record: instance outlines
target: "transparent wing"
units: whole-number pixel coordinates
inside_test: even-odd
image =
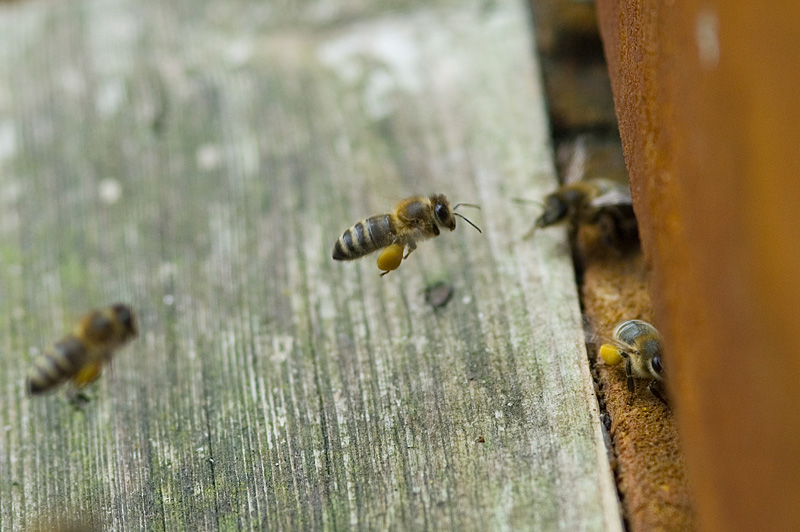
[[[630,190],[624,187],[617,187],[602,194],[593,199],[590,204],[593,207],[597,208],[621,206],[632,206],[632,199]]]
[[[587,156],[586,137],[582,135],[577,137],[572,145],[565,146],[558,156],[563,162],[563,184],[569,184],[583,180],[586,174]]]

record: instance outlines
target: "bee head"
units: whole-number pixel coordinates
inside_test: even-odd
[[[663,380],[664,372],[661,362],[661,343],[659,338],[656,336],[654,337],[649,337],[639,342],[639,352],[647,362],[646,365],[649,372],[656,380]]]
[[[664,376],[664,371],[660,359],[660,354],[656,354],[650,361],[650,372],[657,380],[662,380]]]
[[[556,194],[550,194],[545,199],[545,207],[543,212],[536,221],[536,227],[543,228],[559,222],[568,214],[569,206],[567,202]]]
[[[117,318],[124,327],[126,333],[126,337],[134,337],[138,335],[138,332],[135,319],[131,310],[127,305],[121,304],[116,304],[111,308]]]
[[[458,203],[451,210],[449,202],[444,195],[439,194],[429,197],[433,206],[434,217],[437,224],[446,228],[452,231],[456,229],[456,217],[462,218],[479,232],[483,231],[468,219],[454,210],[463,205],[473,207],[480,209],[478,205],[467,203]]]
[[[455,216],[450,208],[449,202],[445,196],[441,194],[430,196],[431,203],[433,204],[433,214],[437,225],[444,227],[452,231],[455,230],[456,224]]]

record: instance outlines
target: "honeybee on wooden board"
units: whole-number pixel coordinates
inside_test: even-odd
[[[628,320],[617,325],[613,332],[611,342],[601,345],[598,352],[606,364],[613,366],[624,362],[627,387],[632,395],[635,391],[635,378],[649,380],[648,389],[654,396],[666,404],[667,403],[662,392],[662,384],[664,377],[664,371],[661,360],[663,348],[660,336],[657,330],[653,325],[641,320]]]
[[[481,233],[481,229],[455,210],[461,205],[479,208],[473,204],[460,203],[451,208],[448,200],[442,193],[429,196],[413,196],[400,201],[391,212],[372,216],[358,222],[341,235],[334,246],[332,257],[336,260],[354,260],[378,250],[384,249],[376,260],[382,276],[398,268],[403,260],[407,258],[416,248],[418,242],[438,236],[443,228],[453,231],[456,226],[456,217],[460,217]]]
[[[135,318],[130,308],[123,304],[116,304],[109,307],[91,311],[80,320],[74,330],[59,340],[35,360],[28,377],[28,390],[31,395],[38,395],[53,389],[67,380],[71,380],[77,388],[82,388],[94,381],[100,376],[104,364],[108,363],[114,353],[138,334]]]

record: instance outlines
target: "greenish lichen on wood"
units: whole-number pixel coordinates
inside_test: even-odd
[[[606,457],[586,357],[572,268],[564,235],[556,230],[522,241],[535,213],[512,202],[515,197],[540,197],[555,185],[547,126],[526,14],[518,2],[361,3],[335,1],[295,3],[288,12],[280,2],[118,2],[24,3],[0,8],[0,288],[3,298],[0,310],[0,396],[0,529],[21,530],[36,518],[79,517],[112,530],[314,529],[469,530],[621,530],[615,490]],[[34,354],[66,331],[84,310],[117,300],[127,301],[138,310],[141,334],[90,392],[92,400],[78,412],[58,394],[33,400],[24,395],[24,376]],[[335,263],[329,256],[338,234],[363,217],[387,210],[398,198],[431,191],[483,206],[471,218],[483,228],[483,236],[462,223],[456,231],[424,244],[396,271],[381,279],[372,256],[355,263]],[[434,309],[425,302],[425,288],[444,279],[455,291],[447,306]]]

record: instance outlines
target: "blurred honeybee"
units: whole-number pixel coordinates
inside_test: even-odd
[[[396,205],[392,212],[376,215],[360,221],[344,232],[336,242],[331,256],[336,260],[354,260],[378,250],[383,249],[377,261],[382,276],[395,269],[417,248],[417,242],[439,236],[441,227],[454,231],[456,226],[456,216],[460,217],[480,232],[478,227],[462,215],[454,211],[461,205],[479,208],[473,204],[459,203],[451,209],[447,198],[441,194],[426,196],[414,196],[404,199]],[[406,247],[408,251],[404,254]]]
[[[580,226],[593,225],[598,227],[606,245],[619,249],[638,242],[638,228],[627,178],[617,141],[610,141],[591,135],[580,135],[572,142],[565,142],[559,147],[558,154],[564,184],[544,198],[543,211],[524,238],[529,238],[539,229],[564,221],[568,223],[571,235],[574,239]],[[607,176],[603,177],[590,177],[586,176]]]
[[[101,529],[84,521],[78,520],[67,520],[66,522],[57,524],[45,524],[44,522],[33,525],[31,528],[25,529],[29,532],[102,532]]]
[[[28,390],[31,395],[37,395],[52,389],[70,378],[77,388],[82,388],[100,377],[103,365],[109,361],[113,353],[138,334],[135,319],[130,308],[123,304],[116,304],[110,307],[91,311],[80,320],[72,333],[66,335],[36,359],[28,377]]]
[[[662,384],[664,376],[664,372],[661,361],[662,345],[660,336],[656,328],[647,322],[640,320],[628,320],[619,324],[613,331],[611,343],[600,345],[599,354],[608,365],[618,365],[624,361],[628,389],[632,394],[635,390],[635,383],[634,378],[649,379],[648,389],[654,396],[666,404],[667,403],[662,392]]]
[[[629,187],[615,180],[603,178],[591,178],[562,185],[555,191],[546,196],[544,202],[544,211],[536,220],[533,227],[524,237],[529,238],[539,229],[564,221],[568,222],[573,235],[581,225],[594,225],[598,226],[606,244],[613,247],[620,247],[626,243],[638,241],[638,228]]]

